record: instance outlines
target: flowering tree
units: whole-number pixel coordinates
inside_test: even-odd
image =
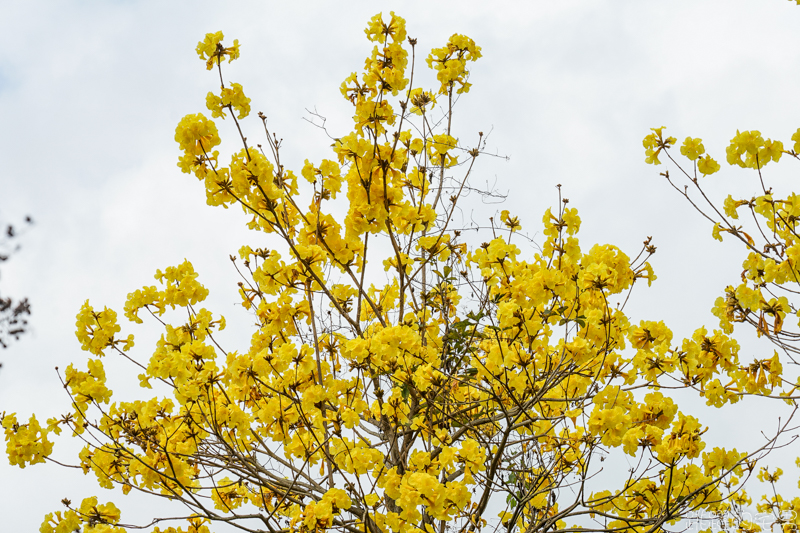
[[[721,167],[706,151],[701,138],[687,137],[680,148],[680,154],[686,158],[674,158],[671,149],[677,141],[674,137],[664,137],[663,128],[655,128],[644,140],[647,163],[660,164],[659,155],[663,153],[677,170],[678,178],[686,182],[684,188],[668,170],[660,175],[706,219],[713,224],[712,237],[722,242],[725,235],[741,246],[744,255],[741,279],[726,288],[724,295],[717,298],[712,310],[723,332],[730,335],[738,324],[754,329],[758,337],[766,337],[775,347],[773,356],[752,361],[747,370],[754,378],[744,389],[737,383],[729,383],[720,389],[720,394],[732,402],[738,401],[743,394],[773,395],[776,387],[782,390],[778,397],[792,404],[799,398],[800,381],[783,374],[782,365],[786,363],[796,368],[800,351],[800,329],[787,318],[791,315],[800,316],[800,301],[797,296],[800,282],[800,196],[793,192],[787,195],[776,194],[765,178],[765,167],[771,163],[779,163],[784,155],[793,160],[800,160],[800,128],[792,134],[789,149],[779,140],[764,139],[760,131],[737,131],[726,150],[726,159],[729,165],[751,170],[756,194],[749,198],[735,198],[730,194],[722,201],[714,201],[703,188],[703,179],[719,171]],[[774,524],[788,531],[796,531],[800,498],[785,499],[774,486],[784,472],[780,467],[772,470],[762,466],[758,478],[770,486],[770,495],[763,496],[757,507],[759,512],[771,515]]]
[[[158,284],[130,292],[123,314],[134,323],[150,317],[165,329],[148,361],[133,356],[133,335],[122,336],[115,311],[84,305],[77,317],[80,346],[97,358],[65,370],[63,381],[72,398],[71,412],[40,425],[35,416],[23,424],[13,413],[2,417],[9,460],[22,467],[54,458],[51,436],[65,429],[84,442],[78,465],[104,488],[166,497],[176,503],[176,515],[144,521],[153,532],[207,531],[217,522],[246,531],[350,532],[539,531],[661,531],[699,511],[732,518],[733,527],[749,527],[735,513],[748,499],[741,486],[781,433],[756,450],[707,449],[702,436],[707,427],[683,411],[663,389],[694,389],[714,407],[738,401],[743,391],[782,394],[781,365],[742,366],[728,332],[699,330],[678,347],[664,322],[629,318],[610,298],[628,299],[633,287],[656,279],[647,261],[655,249],[648,238],[634,260],[613,245],[579,246],[580,217],[565,198],[543,215],[544,239],[537,254],[526,255],[511,241],[520,238],[521,221],[504,210],[486,242],[472,247],[450,223],[486,141],[478,133],[474,146],[460,142],[451,129],[456,99],[469,91],[469,66],[482,52],[470,38],[457,34],[427,56],[427,66],[436,72],[437,86],[429,90],[414,85],[416,39],[407,38],[404,20],[392,14],[371,19],[365,33],[373,48],[361,75],[350,75],[341,86],[342,96],[354,107],[354,131],[335,139],[331,159],[305,163],[298,175],[284,166],[280,142],[262,113],[250,124],[250,101],[239,84],[224,82],[222,62],[239,58],[239,44],[224,45],[222,33],[208,34],[196,49],[209,70],[218,71],[221,89],[206,98],[212,117],[234,121],[242,147],[224,165],[216,123],[202,114],[184,116],[176,130],[181,169],[202,181],[210,206],[238,206],[249,216],[249,229],[270,235],[271,249],[242,247],[234,264],[241,277],[238,294],[256,322],[249,346],[234,352],[214,338],[226,321],[200,305],[208,294],[190,262],[157,271]],[[116,506],[91,497],[47,516],[41,531],[113,532],[126,530]],[[103,358],[113,352],[140,367],[139,384],[154,391],[148,401],[118,401],[107,387]],[[629,456],[634,467],[620,475],[600,475],[605,458]],[[169,520],[187,520],[187,529],[163,526]],[[249,140],[260,130],[261,145]]]

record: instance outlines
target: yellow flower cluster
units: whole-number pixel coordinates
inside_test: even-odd
[[[88,362],[88,372],[77,371],[71,363],[65,371],[65,381],[80,412],[83,413],[91,402],[97,402],[108,403],[113,392],[105,387],[106,376],[104,368],[101,360],[97,359],[90,359]]]
[[[783,143],[779,141],[764,140],[760,132],[756,130],[740,132],[737,130],[736,136],[731,140],[731,144],[726,148],[727,160],[730,165],[737,165],[743,168],[761,168],[771,161],[779,162],[783,151]],[[741,159],[744,155],[745,159]]]
[[[422,116],[427,112],[429,107],[432,108],[436,105],[436,95],[431,91],[427,91],[422,88],[413,88],[409,94],[409,100],[412,106],[410,111],[413,113]],[[417,149],[418,153],[421,150]]]
[[[226,55],[229,63],[234,60],[239,58],[240,54],[238,39],[234,40],[233,46],[227,48],[222,46],[221,42],[224,38],[223,32],[219,31],[218,32],[206,34],[205,39],[197,44],[196,51],[201,60],[206,60],[206,69],[211,70],[215,65],[219,66]]]
[[[643,145],[646,150],[646,163],[657,165],[661,164],[658,156],[662,150],[671,146],[678,140],[672,137],[663,138],[662,133],[664,128],[663,126],[658,128],[651,128],[652,132],[645,137],[643,141]]]
[[[456,91],[459,94],[468,92],[472,85],[466,81],[470,75],[466,65],[469,60],[473,62],[481,57],[481,48],[469,37],[455,33],[450,38],[445,46],[441,48],[434,48],[426,59],[428,66],[436,71],[438,80],[441,84],[438,94],[449,94],[455,85],[459,86]]]
[[[312,502],[305,506],[295,505],[289,513],[292,519],[289,526],[295,531],[314,532],[328,529],[333,526],[334,517],[343,511],[348,509],[352,506],[352,501],[348,495],[343,489],[331,488],[322,496],[318,502]]]
[[[241,84],[235,83],[231,83],[230,88],[223,87],[219,96],[211,92],[208,93],[206,99],[206,106],[212,113],[212,117],[217,118],[225,118],[224,108],[228,108],[238,112],[238,119],[242,119],[249,115],[250,111],[250,98],[245,97]]]
[[[45,458],[51,454],[53,447],[53,443],[47,439],[50,428],[42,428],[36,419],[35,415],[31,416],[27,424],[18,424],[15,414],[6,415],[4,412],[0,420],[4,429],[5,439],[7,444],[6,451],[10,464],[23,468],[28,464],[33,464],[45,462]]]
[[[81,524],[85,533],[125,533],[126,529],[118,525],[121,515],[119,509],[112,503],[98,504],[98,497],[90,497],[82,500],[80,507],[76,509],[70,509],[63,513],[62,512],[48,513],[39,531],[43,533],[70,533],[81,530]]]
[[[154,277],[166,286],[161,298],[165,305],[170,305],[173,309],[177,306],[183,307],[201,302],[208,296],[208,290],[197,281],[198,274],[194,270],[193,265],[187,259],[183,263],[176,267],[167,267],[164,272],[159,269]]]
[[[771,161],[778,162],[783,153],[787,153],[782,142],[763,138],[760,132],[756,130],[742,132],[738,131],[726,149],[727,162],[731,165],[747,168],[760,169]],[[718,172],[720,167],[716,161],[708,155],[701,157],[705,152],[705,148],[702,143],[702,139],[687,137],[680,149],[680,153],[692,161],[696,161],[697,169],[702,175],[709,175]],[[646,163],[660,165],[658,157],[662,150],[667,149],[677,141],[672,137],[663,140],[662,135],[663,128],[652,128],[653,133],[649,134],[644,138],[643,143],[646,150]],[[791,137],[795,144],[795,152],[800,151],[800,129]]]
[[[102,312],[95,312],[87,299],[81,308],[76,318],[76,335],[81,345],[82,349],[95,355],[104,356],[103,350],[109,346],[115,346],[121,342],[124,342],[123,350],[129,350],[133,345],[133,334],[129,335],[125,341],[115,340],[114,335],[122,330],[116,321],[116,312],[106,307]]]
[[[198,275],[190,261],[185,261],[177,267],[167,267],[165,271],[158,270],[154,277],[165,286],[164,290],[160,290],[155,286],[147,286],[129,293],[124,308],[124,315],[131,321],[142,324],[142,319],[137,315],[141,309],[155,310],[159,315],[163,315],[168,305],[173,309],[177,307],[186,307],[203,301],[208,296],[208,290],[197,281]]]
[[[193,173],[200,179],[205,178],[207,174],[212,173],[219,155],[217,151],[210,151],[213,147],[219,145],[220,141],[216,125],[201,114],[186,115],[179,123],[176,129],[175,139],[184,153],[179,160],[178,165],[184,173]]]

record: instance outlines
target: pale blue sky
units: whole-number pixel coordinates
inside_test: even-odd
[[[178,170],[174,128],[182,115],[203,111],[206,92],[216,88],[216,79],[197,58],[193,48],[206,32],[219,30],[242,43],[242,58],[226,69],[227,79],[242,83],[255,111],[263,111],[284,141],[287,166],[299,171],[305,158],[317,160],[327,155],[328,139],[302,120],[305,108],[317,108],[334,134],[347,131],[351,109],[337,91],[342,79],[360,67],[371,49],[361,31],[372,14],[393,9],[404,18],[421,51],[443,44],[452,33],[467,33],[483,48],[483,58],[473,67],[473,90],[459,104],[455,127],[462,140],[492,130],[489,147],[511,159],[478,158],[476,184],[493,183],[511,195],[503,206],[478,206],[472,217],[484,220],[502,208],[520,215],[526,231],[536,234],[544,210],[557,202],[557,182],[583,217],[582,243],[610,242],[635,256],[644,237],[652,235],[659,251],[652,262],[659,278],[652,288],[635,293],[629,309],[636,318],[664,319],[682,336],[701,324],[714,325],[708,310],[724,286],[738,278],[736,247],[711,240],[709,227],[658,178],[659,169],[645,165],[641,140],[651,127],[666,125],[671,136],[703,136],[707,148],[719,161],[736,129],[760,129],[766,136],[786,141],[800,125],[800,6],[785,0],[534,0],[515,2],[380,2],[43,1],[4,0],[0,30],[0,219],[13,222],[30,213],[38,223],[25,237],[24,250],[2,270],[2,293],[31,298],[33,332],[0,356],[0,411],[37,412],[42,419],[67,411],[68,401],[52,367],[85,361],[73,333],[75,315],[84,299],[121,310],[126,293],[152,282],[155,270],[191,258],[212,295],[209,307],[230,316],[229,344],[247,345],[247,317],[235,309],[236,280],[227,258],[243,244],[270,246],[263,237],[247,234],[238,212],[207,208],[198,182]],[[59,500],[96,494],[103,500],[115,497],[79,474],[40,464],[22,471],[0,460],[0,510],[5,531],[36,531],[45,513],[61,509]],[[710,191],[755,193],[751,175],[723,164],[723,171],[708,180]],[[126,332],[141,333],[136,355],[146,360],[155,330],[123,324]],[[787,187],[797,168],[785,164],[783,171],[769,176]],[[144,512],[140,501],[120,505],[133,518]],[[745,419],[732,412],[718,415],[721,422]],[[67,458],[74,446],[65,441],[57,455]],[[111,387],[127,391],[122,375]],[[230,123],[221,132],[231,138]]]

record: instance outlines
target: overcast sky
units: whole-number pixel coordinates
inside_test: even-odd
[[[0,356],[0,409],[26,417],[34,410],[41,420],[68,411],[68,401],[53,367],[87,360],[74,337],[75,315],[84,300],[121,310],[127,293],[153,281],[154,271],[190,258],[212,295],[208,307],[236,321],[226,339],[235,348],[249,345],[246,315],[236,310],[236,279],[227,257],[243,245],[270,246],[264,236],[247,233],[238,211],[207,208],[201,184],[178,170],[174,127],[184,114],[205,111],[205,94],[218,84],[193,51],[205,32],[223,30],[227,41],[239,38],[243,57],[226,69],[226,79],[242,83],[255,112],[263,111],[283,141],[286,166],[299,172],[305,157],[317,161],[329,154],[327,137],[301,119],[309,107],[326,116],[334,136],[349,131],[351,108],[339,95],[340,81],[361,67],[371,48],[362,31],[368,19],[382,9],[406,17],[409,35],[417,38],[422,58],[454,33],[466,33],[482,47],[483,57],[472,69],[473,90],[457,104],[455,134],[469,143],[480,131],[491,132],[489,149],[510,159],[479,157],[474,181],[510,194],[503,206],[476,203],[472,218],[484,221],[502,208],[520,215],[526,231],[536,236],[544,209],[557,203],[556,183],[583,217],[582,244],[613,243],[635,256],[644,237],[652,235],[658,251],[652,263],[659,278],[651,289],[636,292],[628,308],[635,319],[663,319],[682,337],[698,326],[715,324],[708,310],[725,285],[736,282],[740,270],[736,246],[711,240],[711,228],[657,177],[662,169],[645,165],[641,140],[651,127],[666,126],[670,135],[703,137],[707,150],[723,163],[723,171],[706,180],[710,191],[722,199],[726,190],[756,193],[752,174],[724,165],[724,149],[737,129],[759,129],[767,137],[786,141],[800,125],[800,6],[786,0],[563,0],[423,2],[67,1],[2,0],[0,36],[0,223],[15,223],[30,213],[37,225],[23,237],[23,250],[1,269],[0,294],[31,299],[31,333]],[[4,531],[36,531],[45,513],[61,509],[59,499],[98,495],[102,502],[116,497],[77,473],[42,464],[22,470],[0,461],[0,511]],[[712,428],[711,438],[757,432],[755,422],[730,409],[712,420],[729,431]],[[146,361],[155,332],[123,321],[124,332],[142,333],[135,354]],[[787,187],[798,169],[788,162],[767,177]],[[124,520],[146,516],[141,502],[126,503],[118,496]],[[64,441],[55,455],[72,460],[71,445]],[[124,375],[111,378],[111,389],[124,389]],[[222,138],[232,139],[231,123],[221,125]],[[746,359],[769,346],[754,344]]]

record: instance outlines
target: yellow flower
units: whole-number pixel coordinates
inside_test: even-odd
[[[782,141],[774,141],[767,139],[764,144],[764,145],[759,151],[759,158],[763,165],[770,161],[778,162],[782,156],[784,147]]]
[[[437,71],[437,78],[441,85],[438,94],[447,94],[457,83],[460,87],[456,90],[458,94],[468,92],[471,85],[466,82],[469,72],[466,67],[467,61],[475,61],[481,57],[481,48],[477,46],[473,40],[463,35],[453,34],[444,48],[434,48],[426,59],[428,66]]]
[[[63,513],[59,511],[47,514],[44,521],[40,527],[40,533],[64,533],[80,531],[81,520],[76,511],[72,510],[68,510]]]
[[[516,231],[521,229],[522,227],[519,221],[518,217],[514,216],[515,217],[510,216],[509,211],[504,209],[501,213],[501,221],[512,231]]]
[[[163,314],[164,310],[164,304],[161,300],[161,295],[155,286],[149,286],[135,291],[128,294],[124,309],[124,315],[131,321],[142,324],[143,320],[138,316],[138,311],[142,308],[147,308],[149,305],[155,307],[159,314]]]
[[[630,426],[631,419],[626,410],[622,407],[618,406],[608,409],[602,409],[597,406],[588,420],[588,429],[595,434],[601,436],[601,440],[604,445],[615,447],[622,444],[624,436]]]
[[[436,98],[433,92],[426,91],[421,88],[414,88],[410,94],[410,101],[412,105],[411,112],[418,115],[424,115],[428,106],[433,107],[436,103]]]
[[[90,497],[82,500],[79,511],[85,521],[89,523],[109,523],[114,524],[120,521],[120,511],[113,503],[99,504],[97,497]]]
[[[119,332],[121,328],[116,321],[116,312],[106,307],[102,312],[95,312],[87,299],[76,317],[76,335],[81,344],[82,349],[96,355],[103,356],[103,351],[106,347],[116,345],[114,334]]]
[[[106,374],[101,360],[97,359],[89,359],[87,362],[88,372],[77,371],[71,363],[65,371],[65,378],[66,384],[72,394],[74,401],[84,407],[91,402],[104,403],[108,403],[112,395],[112,391],[106,387]]]
[[[793,151],[797,153],[800,153],[800,128],[798,128],[798,130],[792,135],[791,140],[794,141]],[[799,5],[800,4],[800,0],[798,0]]]
[[[563,211],[562,220],[564,224],[566,224],[567,233],[570,235],[574,235],[580,230],[581,221],[576,208],[568,208]]]
[[[389,22],[383,22],[382,13],[377,14],[370,20],[365,32],[369,40],[375,42],[383,44],[386,43],[387,36],[391,38],[393,42],[398,43],[403,42],[406,37],[405,19],[398,16],[392,11],[390,14],[390,18]]]
[[[450,152],[457,147],[458,140],[449,135],[443,134],[439,134],[432,137],[432,141],[428,145],[429,156],[433,164],[437,165],[444,160],[447,167],[452,166],[457,160],[455,157],[450,155]]]
[[[718,221],[714,226],[712,230],[712,237],[716,240],[722,242],[723,240],[721,233],[723,232],[727,232],[728,230],[722,226]]]
[[[334,488],[330,488],[323,496],[321,501],[330,503],[335,514],[338,514],[340,511],[349,509],[353,503],[347,492],[342,489]]]
[[[742,206],[747,204],[747,201],[743,201],[741,200],[737,201],[733,199],[731,195],[728,195],[723,204],[725,214],[730,217],[734,219],[738,219],[738,215],[737,211],[738,207]]]
[[[193,156],[204,156],[210,153],[211,148],[220,144],[220,140],[216,126],[213,122],[201,114],[191,114],[183,117],[176,128],[175,140],[184,152]]]
[[[723,472],[731,470],[745,454],[741,454],[735,449],[729,451],[722,448],[716,447],[709,453],[703,453],[703,462],[706,475],[718,475]],[[741,464],[734,470],[739,472],[737,475],[741,475]]]
[[[643,140],[643,145],[646,150],[646,156],[645,163],[650,164],[659,165],[661,161],[657,158],[663,148],[667,148],[675,143],[676,139],[673,137],[663,138],[662,133],[664,128],[663,126],[658,128],[651,128],[652,133],[648,134]]]
[[[161,295],[161,300],[164,305],[170,305],[173,309],[177,306],[182,307],[189,305],[193,305],[204,300],[208,294],[208,290],[197,281],[198,274],[194,270],[193,265],[186,259],[182,264],[177,267],[167,267],[164,272],[158,270],[155,276],[157,280],[166,285],[165,289]]]
[[[759,471],[757,477],[759,481],[773,483],[778,481],[783,474],[783,470],[780,468],[776,468],[771,474],[767,467],[762,467]]]
[[[238,119],[245,118],[250,112],[250,99],[244,95],[242,86],[237,83],[231,83],[230,88],[222,88],[219,96],[211,92],[207,93],[206,102],[207,107],[212,113],[212,117],[217,118],[226,118],[224,111],[225,108],[231,108],[238,112]]]
[[[698,171],[705,175],[710,175],[715,173],[720,170],[720,165],[712,158],[708,154],[704,157],[699,158],[697,165]]]
[[[672,339],[672,331],[661,321],[657,322],[651,321],[641,321],[639,325],[630,327],[629,337],[633,347],[639,349],[644,349],[648,350],[655,349],[662,345],[668,347]]]
[[[45,458],[52,453],[53,444],[47,438],[48,432],[47,428],[42,428],[36,419],[35,414],[31,416],[27,424],[19,424],[14,413],[6,416],[4,412],[0,422],[5,431],[6,453],[10,464],[24,468],[28,464],[33,464],[45,462]]]
[[[746,131],[740,132],[737,130],[736,136],[731,140],[731,144],[726,149],[727,159],[729,164],[746,168],[761,168],[771,161],[778,162],[783,152],[783,145],[781,141],[764,140],[760,132],[756,130]]]
[[[681,154],[693,161],[697,159],[701,155],[705,153],[705,149],[700,138],[696,138],[686,137],[684,142],[680,149]]]
[[[207,69],[210,70],[221,62],[224,56],[228,56],[228,62],[238,58],[240,54],[238,39],[234,41],[233,46],[228,48],[223,47],[221,42],[224,37],[223,32],[220,31],[206,34],[204,40],[199,42],[196,48],[196,51],[201,60],[205,60]]]
[[[227,512],[240,506],[245,502],[246,496],[246,488],[240,483],[233,481],[226,476],[216,482],[215,487],[211,494],[211,498],[214,503],[214,507],[220,511]]]

